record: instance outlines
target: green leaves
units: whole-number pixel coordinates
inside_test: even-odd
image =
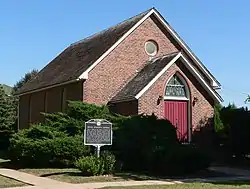
[[[99,159],[97,156],[90,156],[81,158],[75,162],[75,166],[86,176],[94,176],[106,174],[110,174],[114,171],[114,167],[116,160],[115,161],[115,156],[111,153],[107,151],[104,151]]]

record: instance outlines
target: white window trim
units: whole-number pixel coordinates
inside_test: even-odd
[[[184,64],[200,83],[204,88],[213,98],[217,103],[221,103],[222,101],[216,94],[213,90],[200,75],[192,65],[185,57],[181,52],[180,52],[155,76],[135,97],[137,99],[139,99],[154,83],[170,68],[180,57],[180,59]]]
[[[186,97],[170,96],[164,96],[164,98],[163,96],[164,100],[175,100],[184,101],[188,101],[190,100]]]
[[[146,53],[150,56],[155,56],[158,52],[158,45],[155,41],[151,40],[147,41],[146,40],[144,47]],[[146,47],[148,43],[153,43],[153,46],[154,44],[156,48],[154,52],[153,53],[149,53],[147,52],[147,48]]]

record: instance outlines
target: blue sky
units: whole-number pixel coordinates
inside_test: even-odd
[[[85,37],[115,24],[152,7],[156,8],[174,28],[202,61],[221,83],[223,88],[220,92],[224,99],[226,105],[230,102],[234,102],[239,106],[244,106],[244,100],[246,97],[246,93],[250,93],[250,84],[246,81],[250,81],[250,65],[248,56],[250,53],[250,1],[246,0],[231,1],[221,0],[220,1],[214,0],[205,1],[195,0],[183,1],[171,0],[129,0],[123,1],[107,0],[103,1],[77,0],[39,0],[35,1],[29,0],[2,0],[0,6],[0,53],[0,83],[12,85],[26,73],[34,68],[41,69],[58,54],[70,44]]]

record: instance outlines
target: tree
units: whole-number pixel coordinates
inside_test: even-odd
[[[12,130],[15,122],[15,107],[13,105],[13,97],[7,95],[2,87],[0,87],[0,129],[1,131],[6,130]]]
[[[216,132],[219,132],[223,130],[224,128],[223,122],[222,121],[220,117],[220,112],[222,108],[223,107],[219,104],[216,104],[214,108],[214,128]]]
[[[17,108],[15,106],[15,98],[12,96],[7,95],[4,90],[3,87],[0,86],[0,142],[1,150],[6,150],[8,147],[9,143],[9,139],[12,134],[17,130],[16,124],[17,112],[16,113]]]
[[[32,79],[37,76],[38,72],[38,70],[34,69],[33,70],[25,74],[24,77],[23,77],[14,85],[13,89],[13,93],[18,92],[16,91],[20,88],[26,83]]]

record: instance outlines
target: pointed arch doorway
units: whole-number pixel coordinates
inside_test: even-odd
[[[170,78],[165,87],[164,102],[164,113],[165,119],[167,119],[176,127],[177,135],[178,139],[183,143],[190,142],[191,138],[190,137],[191,133],[190,132],[190,91],[188,86],[184,78],[177,72]]]

